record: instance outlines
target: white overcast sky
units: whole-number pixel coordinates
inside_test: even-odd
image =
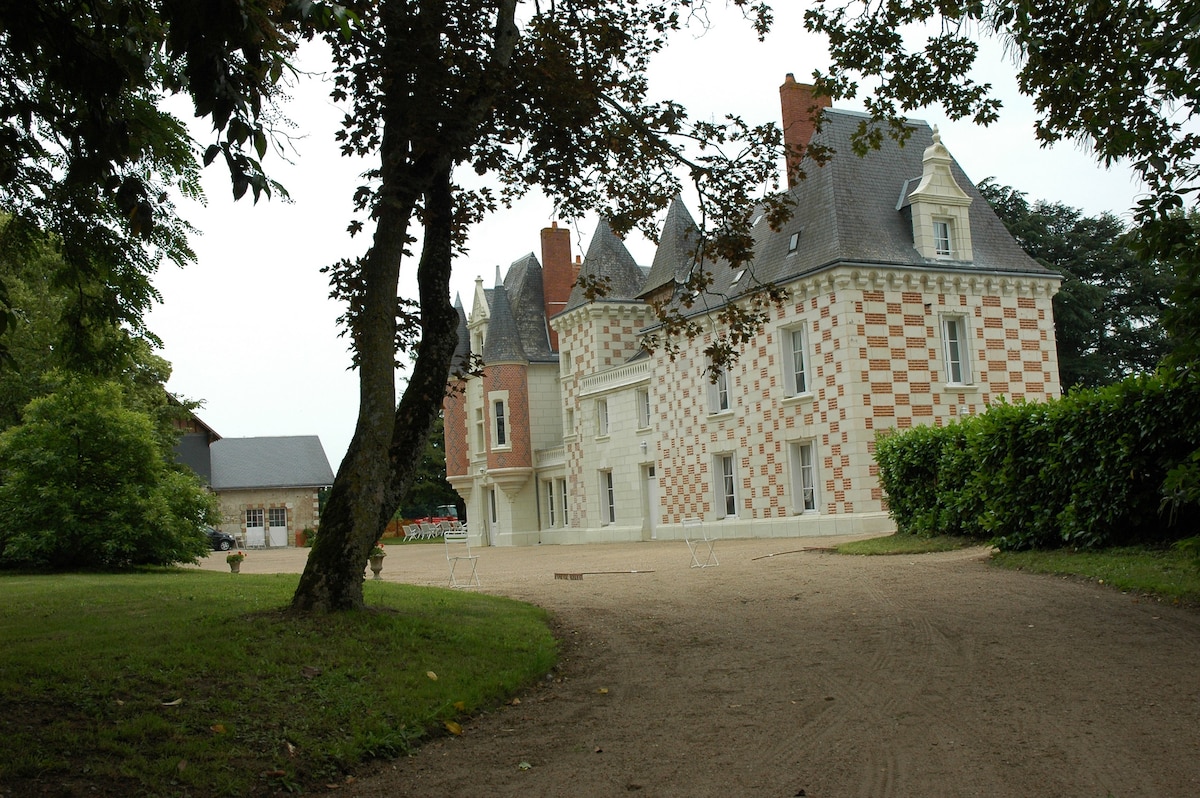
[[[290,190],[294,203],[231,201],[227,175],[216,164],[205,172],[208,206],[184,205],[181,212],[204,233],[193,242],[199,261],[183,271],[167,265],[154,280],[163,300],[148,318],[149,327],[163,339],[162,355],[173,364],[169,391],[204,403],[197,414],[223,437],[318,435],[336,471],[352,436],[357,410],[357,384],[336,321],[342,308],[328,297],[328,283],[320,267],[362,253],[368,237],[348,238],[351,196],[363,167],[340,157],[333,139],[341,113],[328,98],[328,83],[311,82],[296,89],[285,113],[298,124],[296,149],[290,165],[270,155],[267,170]],[[802,28],[803,3],[779,2],[774,30],[762,44],[735,14],[719,13],[708,33],[683,32],[661,57],[651,72],[651,97],[681,102],[695,118],[719,118],[732,111],[752,124],[780,120],[778,88],[789,71],[802,83],[828,64],[823,40],[808,36]],[[1029,198],[1061,202],[1095,215],[1108,210],[1127,218],[1138,189],[1128,169],[1104,170],[1083,150],[1070,142],[1045,151],[1034,139],[1032,105],[1017,93],[1013,66],[996,43],[984,43],[980,74],[993,83],[1005,104],[999,123],[987,128],[947,122],[938,107],[912,114],[940,127],[943,141],[974,182],[990,176],[1027,193]],[[496,272],[530,251],[540,254],[539,231],[553,220],[551,202],[539,196],[483,222],[473,231],[469,254],[454,265],[453,289],[469,309],[476,276],[491,288]],[[629,247],[639,262],[648,264],[654,251],[645,241],[630,240]],[[579,226],[572,251],[583,253],[595,222]],[[305,63],[316,69],[323,61],[316,52]],[[837,103],[840,108],[863,110],[855,103]],[[414,264],[403,266],[411,282]]]

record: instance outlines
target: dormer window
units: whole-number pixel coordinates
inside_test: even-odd
[[[952,252],[952,224],[950,220],[944,219],[938,219],[933,221],[933,229],[934,251],[937,256],[944,257],[950,256]]]
[[[800,236],[800,232],[798,231],[792,233],[789,239],[788,250],[789,254],[796,252],[798,248],[798,244]]]
[[[908,192],[911,181],[906,182],[897,210],[908,207],[912,226],[914,247],[921,256],[930,260],[941,259],[969,262],[973,260],[973,253],[969,211],[972,200],[958,185],[953,172],[953,161],[935,128],[932,132],[932,144],[924,151],[921,177],[916,188]]]

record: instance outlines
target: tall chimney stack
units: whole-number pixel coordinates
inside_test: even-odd
[[[578,268],[572,264],[570,230],[566,228],[559,228],[556,222],[552,222],[552,226],[541,230],[544,310],[547,320],[561,312],[565,308],[578,275]],[[550,343],[552,351],[558,351],[557,332],[550,328]]]
[[[797,83],[793,73],[788,73],[779,90],[782,110],[782,123],[786,150],[787,178],[788,187],[792,188],[798,182],[799,164],[812,137],[819,117],[823,109],[831,107],[831,98],[813,96],[813,85]]]

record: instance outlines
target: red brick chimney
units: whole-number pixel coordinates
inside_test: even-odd
[[[578,277],[578,266],[572,263],[570,230],[566,228],[559,228],[557,222],[553,222],[551,227],[542,229],[541,236],[544,308],[547,320],[563,311],[569,299],[573,287]],[[550,344],[553,351],[558,351],[557,333],[551,328],[550,333]]]
[[[779,90],[782,110],[782,121],[785,145],[787,149],[787,168],[788,188],[793,187],[797,181],[798,167],[805,150],[813,135],[817,119],[823,109],[831,107],[831,99],[827,97],[814,97],[812,85],[797,83],[792,72],[788,73]]]

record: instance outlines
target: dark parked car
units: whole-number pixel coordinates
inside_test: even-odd
[[[236,547],[236,541],[232,536],[215,528],[210,527],[207,533],[213,550],[228,551]]]

